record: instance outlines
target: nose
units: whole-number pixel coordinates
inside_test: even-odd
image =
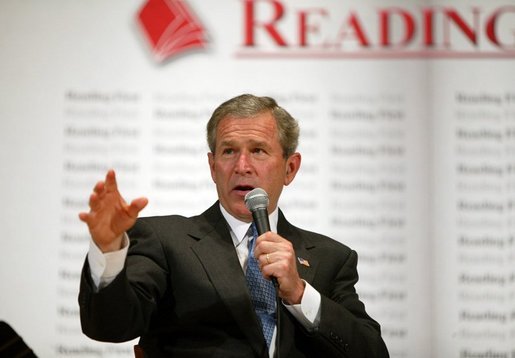
[[[250,162],[249,157],[246,153],[240,153],[235,164],[235,173],[242,175],[249,174],[251,171],[252,166],[251,166]]]

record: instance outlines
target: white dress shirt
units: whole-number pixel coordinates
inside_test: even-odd
[[[127,234],[124,234],[122,249],[114,252],[103,253],[91,239],[89,250],[87,258],[90,268],[91,276],[96,289],[98,290],[110,284],[123,269],[129,246],[129,240]],[[320,318],[320,308],[321,298],[319,293],[308,283],[304,281],[305,285],[304,293],[300,304],[290,305],[282,303],[290,312],[309,332],[318,326]],[[245,273],[249,251],[248,243],[251,238],[248,234],[251,223],[244,222],[237,219],[232,216],[220,205],[222,214],[230,226],[230,232],[240,264]],[[277,232],[278,213],[278,208],[269,215],[271,231]],[[275,348],[275,343],[277,330],[276,326],[270,347],[270,355],[272,358]]]

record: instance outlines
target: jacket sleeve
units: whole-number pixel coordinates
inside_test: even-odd
[[[388,351],[382,338],[379,324],[366,313],[364,304],[360,301],[355,289],[355,285],[358,281],[357,264],[357,252],[350,250],[342,266],[337,270],[332,283],[325,284],[321,294],[320,323],[315,332],[311,333],[311,338],[327,356],[357,358],[385,358],[389,357]]]
[[[152,230],[146,225],[140,222],[131,231],[131,247],[122,272],[107,286],[95,292],[87,260],[84,265],[82,272],[79,296],[80,315],[82,330],[89,337],[100,341],[117,342],[127,341],[138,337],[148,328],[151,318],[157,307],[157,302],[164,293],[167,285],[167,268],[163,252],[158,240],[144,240],[153,235]]]

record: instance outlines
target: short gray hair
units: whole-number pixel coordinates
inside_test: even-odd
[[[228,117],[234,117],[249,118],[265,112],[270,112],[276,121],[278,131],[279,141],[283,150],[283,155],[286,159],[296,151],[298,144],[300,130],[297,122],[286,110],[279,106],[273,98],[264,96],[260,97],[249,94],[243,94],[228,100],[216,108],[207,124],[207,143],[212,153],[215,153],[216,143],[216,135],[218,126],[221,120]]]

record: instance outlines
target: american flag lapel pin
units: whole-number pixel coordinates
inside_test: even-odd
[[[308,267],[310,267],[309,261],[301,257],[298,257],[298,260],[301,265]]]

